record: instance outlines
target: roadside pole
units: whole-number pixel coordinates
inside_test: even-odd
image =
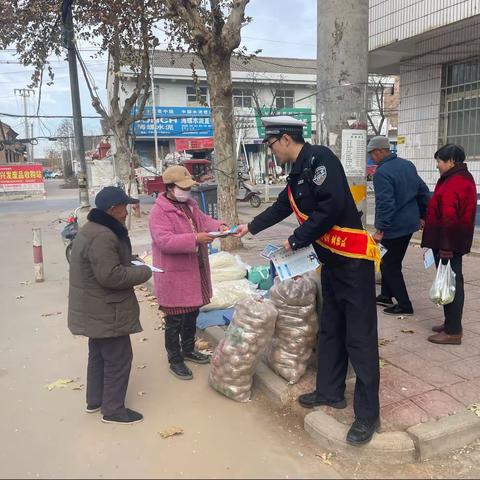
[[[73,0],[63,0],[62,5],[62,18],[64,26],[64,39],[67,52],[69,71],[71,94],[72,109],[76,156],[80,166],[80,170],[78,174],[79,196],[80,205],[87,208],[90,206],[89,200],[86,169],[85,152],[82,118],[79,89],[77,64],[75,43],[73,27],[72,6]]]
[[[44,281],[43,253],[42,245],[41,230],[40,228],[32,228],[33,240],[33,258],[34,262],[35,282],[39,283]]]
[[[330,147],[341,160],[358,210],[362,212],[362,222],[366,225],[366,157],[367,123],[368,67],[368,22],[369,0],[345,0],[339,10],[337,0],[317,0],[317,134],[319,143]]]

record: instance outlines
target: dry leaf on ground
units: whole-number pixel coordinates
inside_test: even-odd
[[[19,282],[20,285],[25,285],[25,286],[30,284],[30,283],[28,280],[26,281]]]
[[[197,350],[205,350],[210,349],[210,344],[206,341],[202,339],[197,339],[195,343],[195,346]]]
[[[140,337],[140,342],[144,342],[148,340],[148,338],[146,337],[142,337],[141,339]]]
[[[388,364],[382,359],[380,359],[379,362],[379,368],[383,369]]]
[[[401,332],[403,333],[410,334],[414,334],[415,332],[415,330],[411,329],[402,329]]]
[[[146,395],[146,392],[144,391],[141,391],[137,392],[138,397],[139,396],[143,396]]]
[[[47,317],[60,315],[63,313],[59,311],[58,312],[54,312],[41,314],[41,317]]]
[[[378,343],[380,347],[381,346],[385,346],[392,342],[393,340],[388,339],[384,338],[380,338]]]
[[[144,369],[148,366],[144,364],[141,365],[137,365],[137,367],[135,368],[140,369]]]
[[[83,384],[78,384],[74,385],[70,388],[73,390],[79,391],[84,389],[85,385]]]
[[[148,305],[152,307],[157,307],[157,303],[153,302]]]
[[[67,384],[75,382],[74,381],[74,380],[70,378],[67,378],[63,379],[59,379],[47,385],[45,385],[45,389],[46,388],[50,391],[56,388],[67,388]]]
[[[327,452],[329,453],[316,454],[315,456],[321,459],[324,464],[328,465],[332,465],[331,459],[335,457],[335,454],[331,452]]]
[[[24,295],[20,295],[16,296],[16,299],[23,299],[24,297]]]
[[[403,320],[407,318],[404,316],[398,316],[397,319],[399,320]]]
[[[183,429],[179,427],[172,426],[160,432],[158,432],[163,439],[165,439],[171,437],[175,435],[179,435],[184,433]]]
[[[163,325],[156,325],[154,328],[154,330],[164,330],[165,328],[165,326]]]
[[[479,403],[475,403],[470,405],[467,407],[467,410],[472,411],[475,415],[480,417],[480,405]]]

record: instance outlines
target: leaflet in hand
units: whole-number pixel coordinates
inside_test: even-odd
[[[270,260],[273,254],[279,250],[281,250],[283,247],[271,244],[268,244],[260,254],[264,259]]]
[[[152,272],[160,273],[164,273],[164,271],[163,270],[153,266],[148,265],[141,261],[135,260],[131,262],[134,266],[146,266],[150,268]]]
[[[208,234],[215,238],[223,238],[232,235],[236,232],[237,228],[237,226],[233,226],[230,228],[222,232],[218,231],[212,232],[208,232]]]
[[[308,272],[314,270],[319,267],[320,263],[316,254],[312,246],[311,246],[293,251],[286,251],[283,248],[272,254],[270,258],[274,264],[279,277],[282,281]]]

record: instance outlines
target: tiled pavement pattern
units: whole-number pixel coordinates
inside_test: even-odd
[[[404,263],[404,275],[415,312],[415,316],[402,318],[385,315],[382,307],[378,307],[378,324],[381,364],[381,385],[380,389],[382,430],[403,430],[418,423],[430,421],[462,410],[473,403],[480,403],[480,256],[464,256],[465,304],[463,320],[464,335],[462,346],[440,346],[428,342],[427,337],[432,334],[431,327],[443,321],[443,310],[432,303],[429,298],[429,290],[435,274],[434,267],[424,270],[421,248],[410,245]],[[267,243],[282,244],[296,224],[292,217],[283,223],[245,240],[245,249],[238,252],[244,260],[251,264],[264,263],[259,253]],[[353,418],[352,404],[353,382],[347,381],[347,394],[348,408],[342,411],[327,409],[332,415],[348,424]]]

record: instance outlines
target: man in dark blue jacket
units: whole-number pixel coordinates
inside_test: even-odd
[[[408,295],[402,272],[402,262],[413,233],[422,227],[430,194],[429,189],[419,176],[413,162],[397,157],[396,153],[391,153],[388,137],[378,136],[371,139],[368,145],[367,150],[377,167],[373,180],[376,206],[375,213],[375,224],[376,232],[373,238],[388,250],[382,258],[381,270],[382,274],[382,284],[381,293],[377,298],[377,304],[385,306],[384,313],[391,315],[413,315],[413,307]],[[392,297],[396,299],[398,303],[394,305]]]

